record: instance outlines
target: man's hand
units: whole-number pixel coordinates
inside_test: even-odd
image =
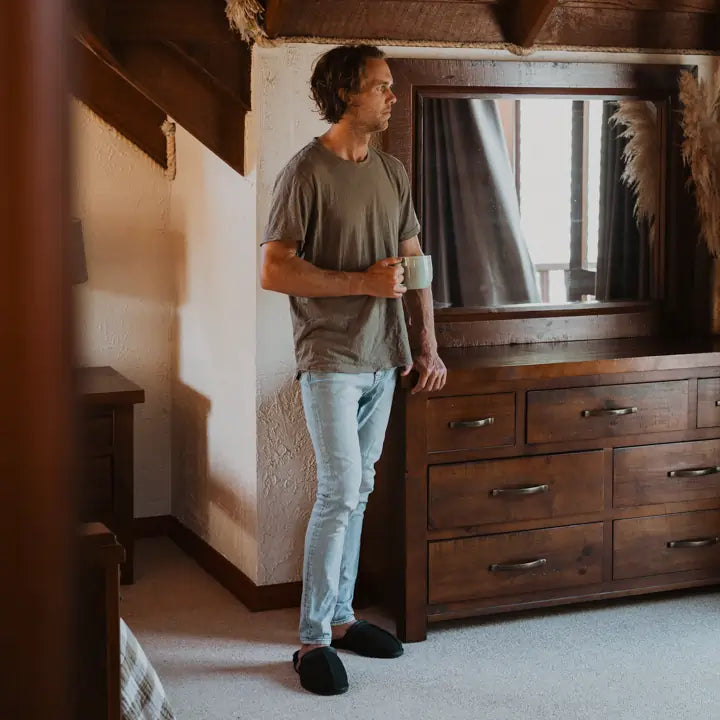
[[[435,349],[422,351],[414,357],[413,365],[405,367],[401,375],[406,376],[410,373],[413,368],[419,373],[419,377],[418,381],[411,391],[411,395],[423,391],[430,392],[442,389],[445,385],[447,377],[447,369]]]
[[[401,258],[392,257],[381,260],[368,268],[361,276],[361,294],[377,297],[392,298],[401,298],[408,289],[403,285],[404,269],[401,264]]]

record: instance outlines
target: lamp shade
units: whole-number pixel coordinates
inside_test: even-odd
[[[75,218],[71,220],[70,243],[70,268],[72,284],[80,284],[87,281],[88,277],[84,247],[82,224],[79,219]]]

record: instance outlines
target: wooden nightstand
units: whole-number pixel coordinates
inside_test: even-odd
[[[145,396],[144,390],[110,367],[86,367],[77,369],[77,384],[82,400],[81,435],[84,472],[81,493],[81,519],[86,522],[95,521],[104,523],[116,534],[125,551],[126,559],[121,568],[121,583],[132,583],[134,562],[133,503],[133,426],[134,404],[144,402]]]

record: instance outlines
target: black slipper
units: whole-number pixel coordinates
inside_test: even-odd
[[[375,625],[363,620],[358,620],[349,628],[343,637],[332,641],[331,645],[335,648],[349,650],[363,656],[377,658],[397,658],[403,654],[403,647],[400,641],[390,633]]]
[[[336,695],[344,693],[348,690],[348,679],[342,662],[333,648],[326,646],[310,650],[298,661],[299,651],[293,653],[293,664],[295,671],[299,674],[302,687],[311,692],[320,695]]]

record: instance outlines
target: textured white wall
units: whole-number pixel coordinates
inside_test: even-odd
[[[177,175],[171,186],[171,208],[168,233],[173,246],[177,309],[172,331],[172,462],[173,474],[172,513],[255,581],[257,577],[257,523],[255,371],[256,199],[255,174],[252,169],[242,177],[179,126],[176,133]],[[252,143],[247,150],[253,157]]]
[[[288,303],[285,297],[257,288],[257,399],[258,421],[257,452],[259,533],[258,583],[267,584],[298,580],[301,574],[304,531],[314,495],[314,459],[302,412],[297,384],[293,379],[294,363]],[[253,104],[258,123],[257,210],[257,232],[260,239],[267,218],[273,182],[277,174],[290,157],[314,136],[322,133],[326,127],[314,111],[309,95],[309,82],[313,61],[330,47],[316,44],[290,44],[271,49],[255,48],[253,56]],[[592,53],[545,52],[534,54],[527,60],[646,62],[688,63],[701,65],[701,76],[710,72],[713,60],[709,57]],[[473,49],[402,48],[384,48],[390,57],[423,57],[516,60],[520,59],[504,51],[486,51]]]
[[[72,187],[73,210],[83,223],[89,281],[74,288],[77,319],[77,363],[81,365],[110,365],[144,388],[147,400],[135,408],[135,513],[137,517],[168,514],[170,510],[170,334],[174,301],[171,252],[165,230],[169,207],[170,188],[161,168],[78,101],[72,100],[71,107],[73,162]]]
[[[286,296],[262,290],[258,283],[256,352],[257,372],[257,449],[259,538],[258,583],[265,584],[299,579],[305,531],[314,492],[314,458],[302,411],[298,384],[294,379],[295,365],[288,300]],[[260,241],[268,214],[273,184],[276,176],[288,159],[315,135],[322,134],[328,126],[313,112],[309,92],[309,66],[322,48],[310,45],[287,45],[273,50],[255,49],[253,57],[253,109],[257,122],[258,147],[257,160],[257,236]]]

